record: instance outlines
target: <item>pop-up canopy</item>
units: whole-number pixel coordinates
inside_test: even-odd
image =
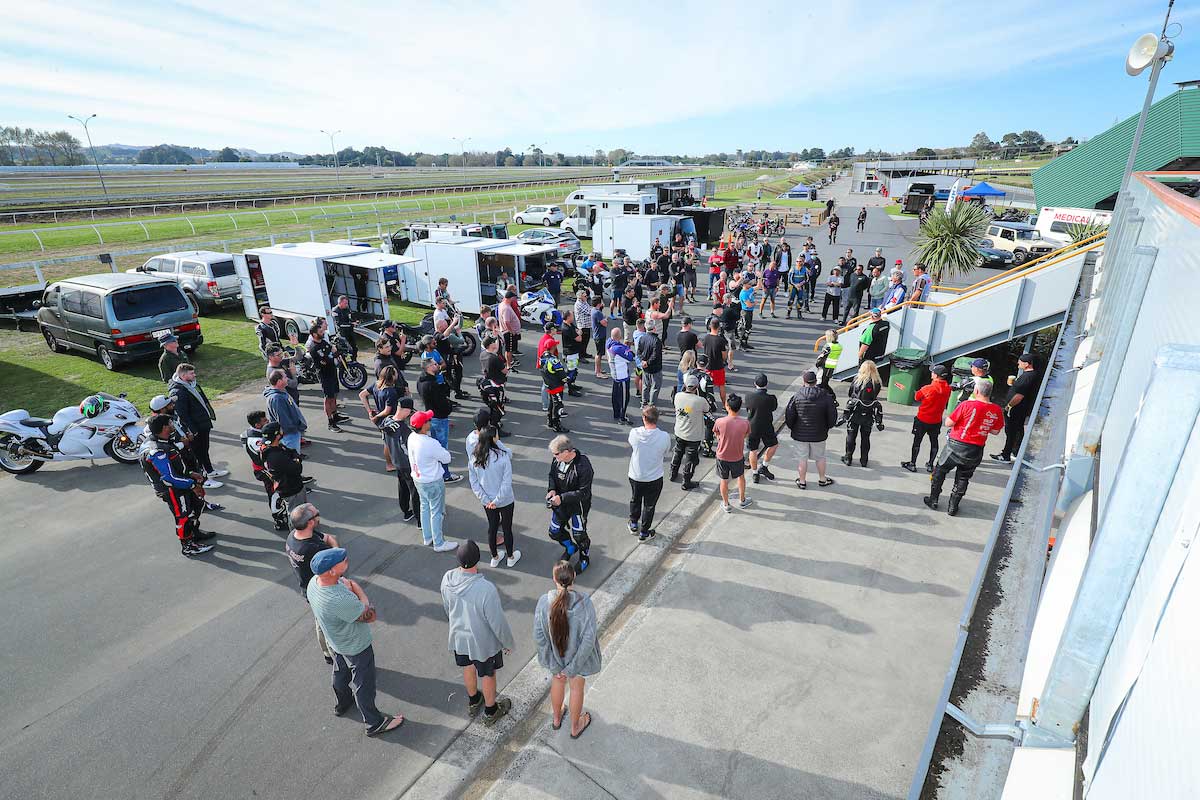
[[[1007,193],[991,186],[986,182],[982,182],[962,192],[961,197],[999,197],[1003,196]]]

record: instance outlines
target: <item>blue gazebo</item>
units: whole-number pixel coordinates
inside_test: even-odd
[[[1004,197],[1007,193],[992,186],[986,182],[982,182],[962,192],[960,196],[968,198]]]

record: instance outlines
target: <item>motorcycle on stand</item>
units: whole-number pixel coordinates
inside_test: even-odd
[[[335,334],[330,338],[334,348],[339,382],[349,391],[358,391],[367,383],[367,368],[359,362],[351,359],[351,349],[343,337]],[[297,379],[300,384],[316,384],[320,382],[319,372],[304,346],[284,346],[284,352],[297,365]]]
[[[135,405],[127,400],[125,393],[115,396],[104,393],[98,393],[87,398],[77,406],[63,408],[50,419],[32,417],[23,408],[0,414],[0,468],[7,472],[20,475],[33,473],[49,461],[88,460],[107,457],[124,464],[137,464],[141,416]]]
[[[406,352],[400,355],[402,364],[406,366],[413,357],[418,354],[421,349],[419,343],[421,338],[426,335],[435,336],[436,331],[432,312],[424,316],[419,326],[403,323],[397,323],[397,327],[406,337]],[[458,335],[463,337],[464,343],[457,353],[465,359],[475,353],[478,348],[478,337],[475,330],[464,323],[460,328]],[[451,305],[448,309],[452,317],[458,316],[458,311]]]

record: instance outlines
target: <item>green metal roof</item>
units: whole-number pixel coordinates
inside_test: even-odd
[[[1134,115],[1033,172],[1032,179],[1037,206],[1092,208],[1118,191],[1137,125],[1138,115]],[[1180,159],[1200,157],[1200,89],[1187,89],[1178,91],[1151,105],[1134,170],[1158,170]]]

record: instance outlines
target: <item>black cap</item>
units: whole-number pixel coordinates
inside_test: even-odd
[[[931,374],[944,378],[948,373],[947,369],[944,365],[936,364],[931,367]]]
[[[411,397],[401,397],[398,402],[398,408],[410,409],[410,410],[415,408],[414,402]]]
[[[817,376],[816,372],[812,370],[807,370],[803,375],[803,380],[805,384],[811,385],[816,384],[817,380]]]
[[[460,566],[468,569],[474,567],[480,561],[480,551],[478,546],[473,540],[465,540],[456,547],[456,557]]]
[[[755,378],[754,382],[757,387],[762,388],[768,386],[768,376],[764,373],[759,373]]]
[[[491,411],[485,407],[480,407],[475,413],[473,418],[476,430],[480,429],[490,424],[491,418]]]
[[[268,440],[272,440],[283,432],[280,423],[272,421],[265,424],[261,430],[263,437]]]

